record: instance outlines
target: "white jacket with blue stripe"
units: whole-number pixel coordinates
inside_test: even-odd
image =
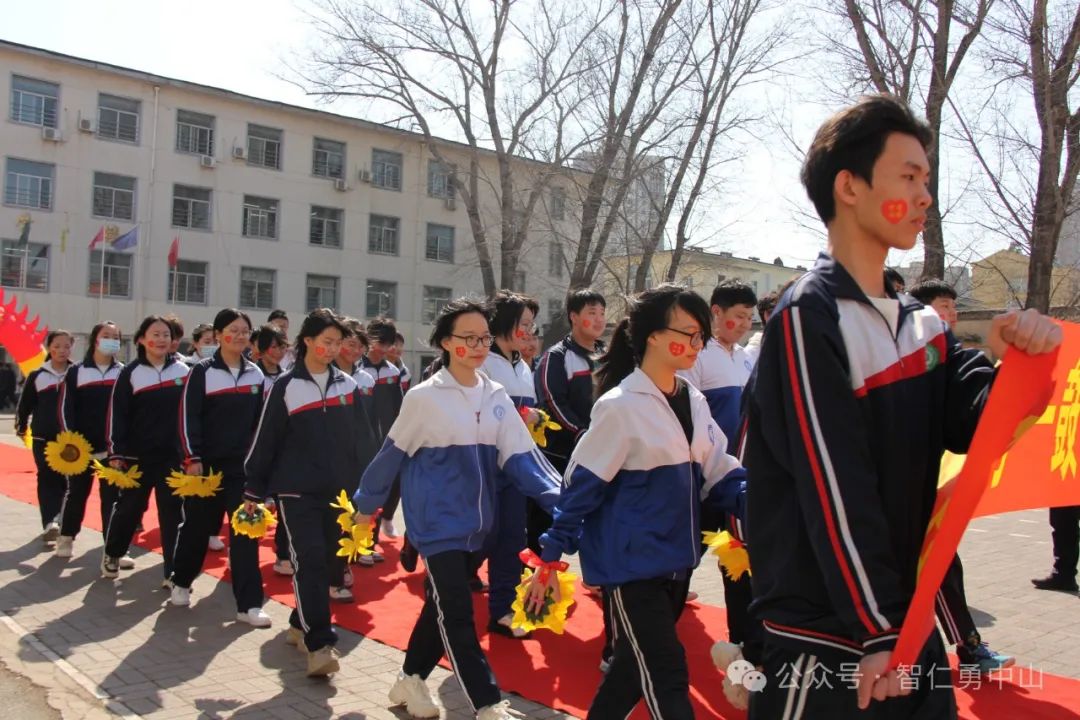
[[[702,500],[715,505],[717,509],[742,517],[745,494],[745,472],[728,452],[726,438],[712,417],[706,398],[694,386],[689,387],[693,427],[692,442],[687,443],[685,431],[662,392],[642,370],[636,369],[615,388],[600,397],[593,408],[590,426],[573,452],[551,529],[541,537],[544,561],[558,560],[562,554],[580,550],[585,582],[610,587],[637,580],[684,576],[701,558],[700,512]]]
[[[500,471],[524,493],[550,512],[559,496],[559,475],[536,447],[505,389],[481,373],[476,374],[483,387],[480,412],[473,410],[463,389],[445,368],[407,392],[398,417],[380,451],[364,473],[353,500],[357,510],[370,515],[385,501],[395,476],[401,472],[401,497],[410,541],[424,557],[451,550],[478,551],[493,524]]]

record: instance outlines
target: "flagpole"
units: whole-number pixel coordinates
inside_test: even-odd
[[[103,316],[103,310],[102,306],[103,302],[104,274],[105,257],[104,242],[104,234],[102,229],[102,241],[99,245],[100,258],[99,277],[98,311],[98,316],[97,321],[100,321]]]

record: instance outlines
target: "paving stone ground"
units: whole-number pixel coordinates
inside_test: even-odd
[[[230,588],[213,577],[202,576],[195,582],[192,608],[167,607],[167,594],[159,589],[161,556],[135,550],[138,567],[118,583],[98,580],[101,534],[85,529],[77,540],[74,558],[65,562],[42,550],[36,508],[0,496],[0,631],[18,638],[19,660],[28,665],[51,663],[90,701],[121,715],[162,720],[201,718],[381,718],[388,720],[407,717],[403,712],[386,708],[386,695],[402,663],[404,652],[341,629],[342,670],[331,682],[306,679],[301,655],[282,641],[289,608],[271,600],[266,607],[275,627],[261,631],[235,622]],[[1017,655],[1021,664],[1047,672],[1080,679],[1080,596],[1034,591],[1029,578],[1047,573],[1051,560],[1046,511],[1030,511],[974,521],[961,547],[970,606],[984,636],[994,647]],[[451,719],[471,717],[455,679],[440,667],[430,679]],[[693,586],[704,602],[723,605],[722,584],[718,573],[704,567],[695,574]],[[564,717],[549,708],[512,695],[512,707],[530,718]],[[65,717],[88,717],[87,713],[64,713]]]

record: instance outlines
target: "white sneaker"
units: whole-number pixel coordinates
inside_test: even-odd
[[[73,551],[73,540],[74,538],[66,536],[60,536],[57,541],[55,553],[58,558],[68,558],[72,557]]]
[[[516,712],[511,710],[509,700],[503,700],[499,702],[480,709],[477,714],[477,720],[520,720],[523,716]]]
[[[305,636],[303,630],[290,625],[286,633],[285,640],[287,644],[294,646],[302,653],[307,654],[307,650],[305,642]]]
[[[291,560],[287,559],[278,559],[273,566],[273,572],[279,575],[286,576],[290,576],[294,575],[294,569]]]
[[[178,607],[186,607],[190,605],[190,600],[191,590],[174,585],[170,592],[170,597],[169,601],[171,605]]]
[[[60,535],[60,525],[54,521],[46,525],[41,539],[46,543],[55,543]]]
[[[259,607],[250,608],[246,613],[237,613],[237,620],[258,628],[264,628],[272,626],[272,619]]]
[[[330,599],[341,602],[352,602],[354,599],[353,593],[346,587],[330,587],[329,594]]]
[[[124,555],[118,559],[118,565],[119,569],[129,570],[134,569],[136,565],[134,559],[129,555]]]
[[[392,519],[383,519],[381,522],[381,535],[391,538],[397,538],[399,534],[394,524]]]
[[[217,552],[223,551],[226,547],[220,537],[216,535],[209,536],[208,546],[209,550]]]
[[[426,684],[418,675],[406,675],[400,672],[398,679],[390,690],[388,696],[392,707],[404,705],[409,715],[415,718],[437,718],[440,714],[440,707],[432,697]]]

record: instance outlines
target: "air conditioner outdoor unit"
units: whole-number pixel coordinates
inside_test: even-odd
[[[242,146],[235,146],[232,150],[232,158],[240,160],[245,160],[247,156],[246,148]]]
[[[215,167],[216,162],[214,157],[209,155],[202,155],[200,159],[200,163],[201,167],[206,168],[211,168]]]
[[[59,129],[48,127],[42,127],[42,138],[47,141],[58,142],[62,141],[62,135]]]
[[[335,179],[334,184],[335,190],[340,191],[345,191],[349,189],[344,179]]]
[[[456,210],[456,199],[453,197],[445,197],[444,202],[445,208],[449,210]]]
[[[94,133],[94,128],[92,119],[88,118],[80,118],[78,123],[79,131],[87,133]]]
[[[366,183],[371,183],[371,172],[365,169],[360,171],[359,176],[360,181]]]

